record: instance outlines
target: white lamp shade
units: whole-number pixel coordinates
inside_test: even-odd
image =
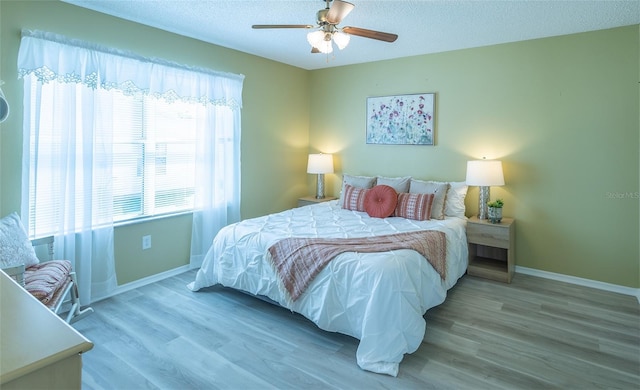
[[[339,31],[334,33],[332,38],[340,50],[344,49],[349,43],[350,39],[350,35]]]
[[[315,31],[314,31],[307,34],[307,38],[308,42],[311,46],[316,47],[322,42],[324,41],[325,34],[324,31],[319,30]]]
[[[477,186],[501,186],[505,184],[502,166],[502,162],[497,160],[475,160],[467,162],[466,181],[466,185]]]
[[[313,174],[317,174],[334,173],[333,158],[332,154],[310,154],[308,157],[308,162],[307,173]]]

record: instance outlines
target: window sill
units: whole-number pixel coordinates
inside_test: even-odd
[[[183,212],[170,213],[153,216],[145,216],[118,222],[114,222],[114,228],[132,225],[142,223],[150,222],[165,219],[182,216],[193,213],[193,211],[181,211]]]

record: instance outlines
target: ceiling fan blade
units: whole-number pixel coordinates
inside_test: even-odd
[[[360,28],[354,27],[348,27],[350,26],[342,28],[342,31],[349,34],[363,37],[373,39],[379,40],[387,42],[394,42],[398,37],[398,35],[394,34],[377,31]]]
[[[253,30],[254,29],[267,29],[288,28],[293,29],[298,28],[302,28],[309,29],[314,28],[317,26],[309,25],[295,25],[291,24],[289,25],[252,25]]]
[[[320,53],[319,49],[315,47],[312,47],[311,53],[316,54],[316,53]]]
[[[333,24],[337,24],[341,22],[343,18],[347,16],[355,6],[351,3],[345,1],[337,0],[333,0],[331,7],[326,15],[326,19],[328,23]]]

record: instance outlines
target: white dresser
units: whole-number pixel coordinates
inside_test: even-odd
[[[3,390],[14,389],[56,388],[73,389],[81,389],[82,361],[82,353],[89,351],[94,346],[91,342],[47,308],[0,270],[0,386]]]

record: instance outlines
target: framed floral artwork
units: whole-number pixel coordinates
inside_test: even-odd
[[[366,144],[421,145],[434,145],[434,113],[435,93],[430,93],[415,94],[367,98],[367,117]]]

